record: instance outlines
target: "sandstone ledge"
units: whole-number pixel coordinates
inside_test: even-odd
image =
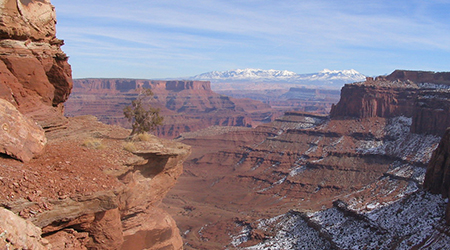
[[[46,153],[40,157],[27,163],[23,163],[7,158],[0,158],[4,170],[0,182],[0,201],[4,206],[42,229],[43,237],[56,247],[61,246],[61,242],[86,248],[117,249],[125,242],[124,249],[152,249],[169,246],[174,249],[182,249],[182,243],[178,228],[172,218],[158,207],[164,196],[175,183],[182,170],[183,161],[190,153],[189,147],[179,143],[151,137],[146,142],[133,142],[138,152],[134,154],[124,149],[129,131],[118,127],[102,124],[92,117],[84,117],[70,118],[66,129],[47,132],[48,141]],[[89,147],[91,140],[99,143],[94,147]],[[149,240],[140,240],[144,236]]]

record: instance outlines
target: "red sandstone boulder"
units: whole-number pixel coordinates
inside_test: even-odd
[[[29,38],[36,40],[46,40],[51,39],[55,36],[56,30],[55,31],[56,17],[54,9],[49,0],[2,0],[0,2],[0,8],[2,11],[2,15],[0,25],[0,38],[10,38],[20,40],[25,40]]]
[[[22,161],[27,161],[41,154],[43,151],[47,141],[43,129],[30,119],[23,116],[12,104],[5,100],[0,99],[0,127],[1,125],[0,134],[0,152]]]

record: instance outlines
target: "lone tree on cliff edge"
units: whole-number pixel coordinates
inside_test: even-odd
[[[132,125],[132,131],[130,137],[136,134],[142,134],[146,132],[153,131],[155,130],[157,126],[162,125],[163,121],[163,117],[161,117],[159,113],[161,109],[152,107],[149,105],[144,103],[144,100],[153,96],[153,92],[149,89],[141,89],[140,93],[136,99],[132,101],[131,105],[125,107],[123,111],[125,116]]]

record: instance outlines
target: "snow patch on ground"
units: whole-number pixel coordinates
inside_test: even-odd
[[[266,220],[261,220],[259,223],[259,228],[266,230],[272,230],[277,233],[272,238],[257,245],[241,249],[257,250],[264,249],[308,249],[313,250],[328,249],[332,248],[329,242],[319,236],[319,232],[309,227],[302,217],[294,213],[287,213],[287,214],[279,216]]]
[[[418,191],[392,204],[381,206],[381,204],[373,203],[373,211],[366,213],[346,212],[336,207],[312,213],[303,213],[303,217],[298,212],[292,212],[266,220],[260,220],[258,229],[266,231],[272,230],[276,232],[274,236],[257,245],[241,249],[331,249],[331,244],[327,240],[331,240],[332,244],[339,249],[410,249],[414,246],[420,246],[425,243],[426,249],[442,249],[450,245],[450,237],[442,231],[448,230],[442,219],[445,209],[446,201],[439,195],[435,195],[422,191]]]
[[[386,139],[382,140],[361,140],[356,151],[362,154],[372,154],[393,156],[405,160],[424,163],[428,162],[431,157],[432,153],[435,149],[440,141],[440,137],[433,135],[414,134],[409,133],[412,120],[413,119],[402,116],[390,119],[385,129]]]
[[[251,228],[250,226],[246,225],[244,225],[239,235],[230,237],[232,238],[231,245],[233,245],[235,247],[239,246],[239,245],[248,241],[250,236]]]
[[[409,179],[416,181],[419,183],[423,183],[425,177],[426,169],[427,168],[417,167],[412,165],[408,163],[404,163],[397,161],[393,163],[392,163],[390,167],[390,170],[386,173],[388,174],[402,178]]]
[[[299,166],[301,167],[297,167],[291,170],[289,174],[289,176],[293,177],[299,174],[300,174],[306,170],[306,166]]]
[[[446,89],[450,89],[450,85],[439,84],[431,83],[420,83],[417,85],[421,88],[434,89],[440,89],[438,90]]]

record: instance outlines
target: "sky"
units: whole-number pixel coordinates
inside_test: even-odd
[[[81,0],[51,0],[57,11],[57,37],[66,41],[62,49],[69,55],[69,62],[72,66],[74,78],[96,77],[113,78],[135,78],[158,79],[194,76],[205,72],[249,68],[288,70],[300,74],[317,72],[326,68],[333,70],[354,69],[368,76],[376,76],[390,73],[396,69],[450,71],[450,0],[374,0],[370,1],[352,0],[152,0],[115,0],[103,1]]]

